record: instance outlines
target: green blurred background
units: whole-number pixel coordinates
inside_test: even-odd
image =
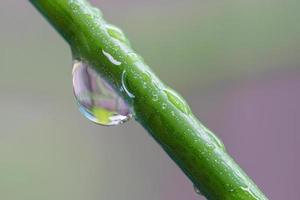
[[[101,8],[107,20],[121,27],[130,39],[133,46],[145,59],[162,80],[185,96],[195,114],[211,129],[222,138],[229,152],[272,200],[294,200],[300,198],[299,184],[300,174],[299,141],[300,103],[300,0],[253,0],[249,1],[235,0],[224,1],[190,0],[183,1],[175,0],[109,0],[93,0],[93,4]],[[11,200],[100,200],[113,200],[117,199],[130,200],[194,200],[203,198],[195,194],[191,183],[138,123],[132,121],[117,127],[101,127],[90,122],[80,115],[73,97],[71,82],[71,54],[68,46],[27,1],[5,0],[0,3],[0,165],[0,199]]]

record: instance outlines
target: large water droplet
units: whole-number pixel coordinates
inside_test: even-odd
[[[112,88],[105,80],[100,77],[100,75],[87,64],[83,62],[75,60],[73,66],[73,88],[74,94],[79,105],[79,108],[82,114],[90,120],[98,124],[108,126],[121,124],[129,120],[131,117],[130,109],[123,100]]]
[[[184,113],[187,114],[191,114],[191,111],[188,105],[182,97],[177,93],[173,90],[169,88],[167,89],[164,90],[164,91],[166,94],[168,98],[168,99],[173,105]]]

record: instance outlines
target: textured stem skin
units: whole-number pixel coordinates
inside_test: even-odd
[[[102,15],[98,9],[92,7],[89,3],[84,0],[31,0],[31,3],[35,6],[66,40],[70,45],[75,58],[87,62],[118,91],[132,109],[135,117],[148,131],[178,165],[207,199],[216,200],[263,200],[268,199],[264,195],[251,180],[239,167],[227,153],[223,145],[217,137],[207,129],[196,119],[183,99],[179,96],[175,94],[159,80],[144,62],[132,49],[128,41],[121,31],[103,20]]]

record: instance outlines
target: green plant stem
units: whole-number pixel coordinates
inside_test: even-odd
[[[74,58],[88,63],[118,91],[132,109],[136,120],[140,122],[178,165],[207,199],[218,200],[235,200],[239,199],[246,200],[258,199],[262,200],[267,199],[264,195],[250,179],[240,168],[226,152],[223,145],[217,137],[207,129],[194,117],[185,101],[178,95],[163,84],[155,75],[144,62],[141,57],[135,54],[126,38],[120,30],[103,20],[102,15],[98,9],[92,7],[89,3],[84,0],[31,0],[31,3],[37,8],[65,39],[70,44]]]

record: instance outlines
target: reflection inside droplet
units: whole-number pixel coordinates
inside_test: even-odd
[[[75,60],[74,62],[72,74],[73,74],[73,88],[74,94],[79,106],[81,113],[90,120],[98,124],[108,126],[121,124],[129,120],[131,117],[130,109],[123,100],[112,88],[105,80],[100,77],[100,75],[87,64],[83,62]]]

